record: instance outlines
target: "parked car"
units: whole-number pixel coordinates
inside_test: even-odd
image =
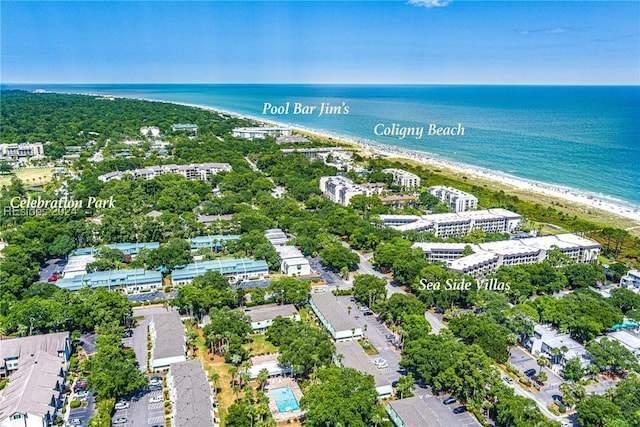
[[[359,310],[365,312],[363,311],[367,311],[370,309],[366,306],[361,306],[360,305]]]
[[[509,377],[507,376],[503,376],[503,380],[507,383],[509,384],[513,384],[513,380]]]
[[[125,417],[119,417],[115,419],[112,422],[113,425],[121,424],[125,424],[127,422],[127,418]]]
[[[466,412],[467,410],[465,406],[459,406],[455,408],[454,407],[453,412],[455,414],[460,414]]]
[[[149,386],[149,391],[158,391],[162,390],[162,385],[158,384],[154,384]]]
[[[48,278],[48,282],[54,282],[58,280],[58,276],[57,274],[53,274]]]
[[[528,370],[524,371],[524,375],[528,377],[531,377],[536,374],[536,369],[530,368],[532,369],[526,369]]]
[[[129,402],[123,401],[116,403],[115,408],[117,410],[128,409],[130,405]]]
[[[162,385],[162,378],[158,376],[155,376],[151,378],[149,384],[152,385]]]
[[[69,419],[66,424],[66,426],[70,427],[73,426],[81,426],[82,424],[82,423],[81,419],[77,418],[72,418],[74,419]]]
[[[374,315],[374,313],[370,311],[365,311],[363,314],[363,316],[370,316]]]
[[[84,390],[80,391],[77,391],[75,395],[75,399],[80,400],[85,400],[87,399],[89,395],[88,391]]]
[[[133,336],[133,330],[129,329],[128,329],[124,331],[124,336],[125,338],[129,338]]]
[[[452,404],[456,402],[456,398],[452,396],[450,396],[450,397],[444,400],[443,403],[443,404],[447,405]]]
[[[164,399],[163,396],[159,395],[158,396],[154,396],[149,399],[149,403],[158,403],[163,402]]]

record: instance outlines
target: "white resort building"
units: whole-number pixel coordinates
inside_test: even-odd
[[[428,193],[436,197],[448,205],[449,205],[453,212],[462,212],[477,209],[478,203],[478,199],[473,195],[451,187],[443,186],[433,186],[428,188]]]
[[[420,177],[410,172],[399,169],[390,168],[388,169],[383,169],[382,172],[388,174],[392,174],[393,178],[395,184],[401,187],[408,188],[420,187],[421,182]]]
[[[285,127],[271,127],[263,126],[261,127],[248,127],[234,128],[232,132],[233,137],[236,137],[248,139],[264,139],[268,136],[272,137],[289,136],[291,135],[291,128]]]
[[[475,277],[484,277],[495,272],[501,265],[510,265],[529,264],[541,262],[547,258],[549,251],[557,249],[577,263],[589,263],[597,260],[601,248],[598,243],[574,234],[561,234],[559,235],[527,238],[523,239],[491,242],[478,244],[441,243],[416,243],[411,247],[422,249],[428,261],[445,261],[451,270],[462,272]],[[466,247],[471,248],[473,254],[462,256]]]
[[[486,210],[452,213],[435,214],[419,216],[415,215],[379,215],[383,226],[391,227],[400,231],[414,230],[432,232],[436,237],[462,236],[466,235],[477,229],[488,233],[495,232],[513,232],[519,229],[522,223],[522,215],[500,208]]]
[[[375,183],[355,184],[349,179],[343,176],[331,176],[327,177],[321,177],[319,181],[319,186],[324,196],[334,202],[344,206],[348,206],[351,198],[356,195],[362,195],[367,196],[380,195],[383,191],[385,186],[384,183]]]
[[[190,180],[206,180],[210,177],[220,172],[228,172],[232,171],[232,167],[227,163],[203,163],[199,164],[179,165],[174,164],[170,164],[155,166],[151,166],[143,168],[124,171],[116,171],[101,175],[97,178],[104,183],[114,179],[122,179],[124,175],[132,175],[134,179],[142,178],[146,180],[149,180],[161,175],[171,173],[181,175]]]

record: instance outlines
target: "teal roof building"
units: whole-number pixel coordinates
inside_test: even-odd
[[[172,280],[174,285],[190,284],[194,277],[202,276],[209,271],[217,271],[226,276],[233,282],[255,278],[260,278],[268,275],[268,264],[263,260],[253,260],[246,257],[241,259],[222,259],[198,262],[186,265],[183,269],[174,269],[172,273]]]
[[[107,287],[111,290],[121,287],[125,288],[127,292],[139,292],[145,290],[154,290],[162,287],[163,281],[161,272],[140,269],[126,270],[111,270],[85,274],[81,274],[68,278],[64,278],[57,280],[55,284],[61,288],[73,291],[79,290],[84,287],[90,287],[94,288],[101,287]]]

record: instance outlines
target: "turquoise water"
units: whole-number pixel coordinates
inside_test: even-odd
[[[616,330],[620,330],[625,329],[637,327],[639,324],[635,322],[629,320],[625,320],[622,324],[618,324],[613,326],[612,329]]]
[[[299,405],[294,395],[293,390],[289,387],[283,387],[279,388],[275,388],[270,391],[274,398],[279,412],[283,413],[298,410],[300,409]]]
[[[425,152],[433,157],[502,172],[519,177],[580,190],[596,197],[625,202],[634,207],[640,206],[640,87],[526,86],[432,86],[364,85],[198,85],[188,84],[148,85],[3,85],[3,88],[49,89],[59,91],[107,94],[201,105],[354,138],[359,140]],[[419,139],[377,135],[374,128],[378,124],[425,128],[425,136]],[[427,127],[432,123],[438,126],[464,126],[464,136],[426,136]],[[265,103],[280,106],[290,103],[289,114],[263,114]],[[318,115],[322,101],[341,108],[343,114]],[[294,103],[317,107],[313,115],[293,114]]]

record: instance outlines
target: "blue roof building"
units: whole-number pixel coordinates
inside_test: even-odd
[[[124,255],[135,255],[142,249],[150,249],[150,250],[159,248],[159,242],[150,242],[146,243],[119,243],[109,244],[103,245],[110,249],[116,249],[122,251]],[[73,251],[72,250],[72,255],[95,255],[99,248],[93,247],[87,247],[85,248],[79,248]]]
[[[268,275],[268,264],[263,260],[253,260],[246,257],[241,259],[222,259],[199,262],[188,264],[183,269],[174,269],[172,273],[172,280],[174,285],[190,284],[193,278],[204,274],[209,271],[217,271],[228,277],[231,282],[263,277]]]
[[[68,278],[59,279],[55,284],[64,289],[75,291],[85,287],[106,287],[113,289],[123,286],[127,292],[139,292],[145,290],[151,290],[161,288],[163,283],[161,272],[139,269],[133,270],[111,270],[85,274],[81,274]]]
[[[223,247],[225,242],[232,240],[236,240],[241,237],[238,235],[208,235],[204,236],[200,236],[188,239],[187,240],[191,246],[191,250],[196,250],[202,248],[206,248],[210,249],[214,251],[220,251]]]

